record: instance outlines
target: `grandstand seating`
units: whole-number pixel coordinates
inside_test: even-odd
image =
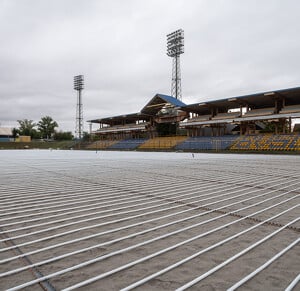
[[[86,146],[86,149],[106,149],[113,145],[114,144],[118,142],[119,141],[113,140],[103,140],[99,141],[96,141]]]
[[[231,135],[215,137],[191,137],[189,138],[181,136],[169,137],[159,137],[151,139],[127,139],[119,141],[113,140],[96,141],[86,146],[86,149],[118,149],[123,150],[144,149],[165,149],[188,150],[220,150],[251,151],[300,151],[300,134],[284,134],[278,135],[266,134],[264,135],[249,135],[243,136]]]
[[[293,105],[291,106],[286,106],[283,108],[282,109],[280,112],[281,113],[295,113],[300,112],[300,105]]]
[[[264,108],[262,109],[253,109],[245,113],[243,116],[247,117],[252,116],[258,116],[269,115],[274,114],[275,109],[273,108]]]
[[[226,135],[228,136],[208,137],[192,137],[177,145],[176,148],[178,150],[225,150],[229,148],[232,144],[238,137],[239,136],[233,135]]]
[[[212,115],[200,115],[195,117],[194,117],[188,120],[188,122],[192,122],[205,121],[210,120],[211,116]]]
[[[130,124],[120,125],[104,127],[97,130],[96,133],[102,133],[118,131],[124,131],[140,129],[144,129],[147,124],[148,123],[142,123],[138,124],[132,123]]]
[[[253,136],[249,135],[247,136],[243,136],[236,140],[234,144],[229,148],[232,150],[239,150],[262,151],[300,151],[300,135],[287,134],[283,135],[259,135]]]
[[[151,139],[148,140],[140,146],[139,145],[139,149],[171,149],[175,147],[178,143],[182,142],[188,138],[184,136],[175,136],[173,137],[158,137]]]
[[[131,150],[135,149],[146,141],[148,139],[125,139],[113,144],[114,145],[109,146],[109,149],[116,149],[127,150]]]
[[[220,113],[213,117],[212,120],[224,119],[228,119],[240,117],[241,113],[239,112],[230,112],[228,113]]]

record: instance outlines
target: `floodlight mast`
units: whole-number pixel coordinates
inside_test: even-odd
[[[82,91],[84,88],[84,79],[83,75],[78,75],[74,77],[74,90],[78,91],[77,92],[77,98],[76,115],[76,119],[75,136],[79,139],[81,139],[83,135],[83,116],[82,97]]]
[[[174,32],[167,35],[167,55],[173,58],[172,69],[171,95],[177,99],[181,100],[182,98],[181,80],[180,61],[180,54],[184,54],[184,30],[180,29]]]

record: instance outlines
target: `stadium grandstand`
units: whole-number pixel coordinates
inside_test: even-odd
[[[90,124],[98,124],[98,129],[90,133],[98,140],[94,144],[90,144],[89,148],[125,149],[129,150],[136,149],[165,149],[188,150],[262,150],[299,151],[300,138],[296,131],[293,131],[293,125],[300,116],[300,87],[265,92],[197,103],[187,105],[172,96],[157,94],[137,113],[109,117],[90,120]],[[298,126],[294,126],[297,131]]]
[[[147,138],[147,139],[167,135],[177,135],[176,130],[180,121],[182,121],[188,117],[187,113],[180,110],[180,107],[187,105],[171,96],[160,94],[156,94],[144,107],[140,112],[105,118],[91,120],[88,122],[99,124],[99,128],[92,134],[99,136],[101,140],[120,140],[124,139]]]

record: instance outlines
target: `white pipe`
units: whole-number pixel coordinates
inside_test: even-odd
[[[257,214],[257,212],[237,220],[226,224],[201,234],[179,243],[159,251],[127,264],[84,281],[69,287],[63,290],[72,290],[89,284],[103,278],[111,275],[120,271],[128,268],[162,254],[167,252],[187,243],[217,231],[237,222],[245,219]],[[21,289],[32,285],[47,279],[49,279],[67,272],[72,271],[91,264],[102,260],[113,255],[119,254],[125,251],[132,249],[132,246],[122,250],[116,251],[106,255],[102,256],[96,258],[65,269],[45,276],[41,278],[27,282],[23,284],[14,287],[8,290],[12,291]],[[201,251],[203,253],[227,242],[273,219],[278,217],[299,206],[300,205],[296,205],[266,220],[232,236],[212,246]],[[145,243],[141,243],[134,246],[137,247],[142,245]],[[193,255],[196,257],[197,255]]]
[[[64,235],[77,232],[83,230],[105,225],[112,223],[110,222],[106,222],[104,223],[98,224],[75,229],[62,233],[58,233],[58,234],[46,237],[29,242],[22,243],[18,245],[13,246],[0,249],[0,252],[6,251],[18,247],[27,245],[38,242],[43,241]],[[142,211],[148,209],[154,208],[159,206],[160,207],[164,205],[173,204],[176,202],[181,202],[189,199],[182,199],[180,200],[176,200],[171,202],[161,203],[157,206],[151,206],[129,211],[121,212],[107,215],[94,218],[85,219],[80,221],[81,222],[86,222],[102,218],[110,217],[122,214],[127,214],[129,213]],[[62,225],[58,225],[58,226],[33,232],[26,234],[16,236],[5,239],[0,240],[0,242],[23,237],[31,236],[31,235],[49,231],[50,230],[58,229],[67,226],[78,224],[79,222],[73,222]],[[224,200],[228,200],[242,196],[247,195],[250,193],[259,191],[262,189],[257,189],[247,193],[241,194],[215,202],[209,203],[211,204],[206,204],[206,206],[224,201]],[[233,191],[232,192],[214,196],[204,199],[196,200],[191,203],[196,203],[210,199],[217,198],[230,195],[231,194],[239,191]],[[119,220],[119,222],[146,215],[148,213],[142,213],[142,214],[124,218]],[[159,212],[185,206],[183,202],[182,204],[167,208],[163,209],[160,209],[156,212]],[[276,189],[269,192],[274,192],[278,190]],[[300,182],[294,183],[299,184]],[[203,207],[204,205],[199,206]],[[281,188],[283,189],[287,187]],[[113,221],[114,223],[117,221]],[[219,192],[221,191],[216,191]]]
[[[221,210],[223,208],[237,204],[256,198],[255,196],[250,198],[246,199],[212,210],[206,212],[181,219],[162,225],[135,233],[119,238],[92,246],[69,253],[68,253],[33,264],[32,265],[20,268],[0,274],[0,278],[9,275],[22,271],[31,267],[35,267],[58,260],[80,253],[96,248],[101,247],[143,234],[169,226],[175,224],[208,214],[217,210]],[[43,248],[22,254],[17,256],[8,258],[0,261],[1,264],[26,256],[32,255],[37,253],[57,247],[80,241],[102,235],[126,229],[143,224],[168,217],[174,214],[170,214],[165,216],[141,222],[131,225],[99,233],[91,235],[78,239],[76,239],[48,247]],[[283,196],[289,193],[283,193],[264,200],[248,206],[239,209],[202,222],[194,225],[183,228],[175,232],[169,233],[170,236],[198,226],[230,215],[253,207],[271,200]],[[294,197],[284,200],[279,203],[282,204],[294,199]],[[277,205],[270,207],[272,208],[279,205],[275,204]],[[265,212],[265,209],[261,210]]]
[[[285,290],[286,291],[292,291],[297,284],[299,283],[300,279],[300,272],[297,277],[291,282]]]
[[[205,273],[200,276],[189,282],[177,289],[175,290],[178,291],[182,291],[187,289],[199,282],[210,275],[222,268],[231,262],[245,254],[259,245],[271,238],[278,233],[283,230],[287,227],[300,220],[300,217],[297,218],[278,229],[250,246],[233,256],[228,259],[222,263],[211,269]],[[299,206],[300,204],[296,205]]]
[[[129,290],[130,290],[145,283],[150,280],[171,270],[197,257],[198,256],[215,248],[222,245],[227,242],[230,241],[239,236],[250,231],[267,222],[282,215],[287,212],[299,206],[300,205],[296,205],[276,215],[257,224],[236,234],[229,237],[196,253],[188,257],[157,272],[148,276],[147,277],[132,284],[122,289],[122,291]],[[229,223],[224,225],[227,226],[231,224]],[[236,221],[240,221],[244,219],[240,219]],[[247,218],[250,216],[246,216]]]
[[[277,259],[288,251],[292,248],[298,243],[300,242],[300,238],[297,239],[285,248],[270,259],[265,263],[245,277],[229,288],[228,287],[227,291],[231,291],[235,290],[242,285],[255,276],[271,264]]]

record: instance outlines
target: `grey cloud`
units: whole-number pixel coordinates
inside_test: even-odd
[[[166,56],[166,34],[182,27],[185,31],[185,54],[181,56],[183,101],[189,103],[218,98],[241,95],[267,90],[299,86],[300,49],[298,12],[300,5],[296,0],[281,1],[277,0],[254,1],[224,0],[191,0],[187,1],[155,0],[150,1],[130,0],[126,1],[90,0],[85,2],[76,0],[23,0],[0,0],[0,37],[2,41],[0,48],[0,121],[3,126],[18,119],[27,118],[38,120],[42,115],[52,115],[64,130],[74,130],[75,125],[76,93],[73,89],[73,75],[84,74],[86,86],[83,93],[84,113],[85,120],[112,115],[139,111],[156,92],[169,94],[171,82],[171,58]]]

